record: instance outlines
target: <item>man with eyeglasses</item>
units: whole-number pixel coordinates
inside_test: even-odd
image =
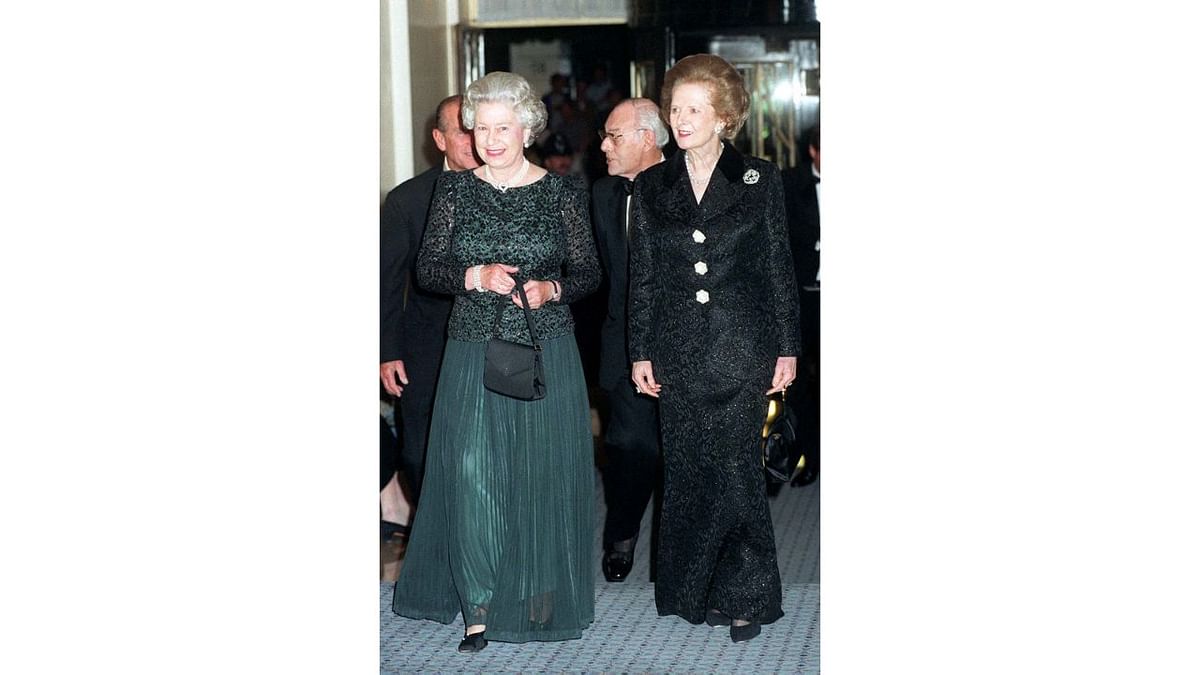
[[[609,176],[597,180],[592,189],[592,217],[599,256],[607,277],[609,289],[607,315],[602,326],[598,385],[608,394],[609,416],[604,435],[606,463],[603,473],[607,513],[603,535],[602,570],[608,582],[623,582],[631,570],[642,518],[657,483],[660,451],[657,400],[637,394],[630,385],[630,364],[626,343],[628,267],[627,234],[629,230],[630,198],[634,178],[643,170],[663,160],[662,148],[670,138],[655,103],[643,98],[626,99],[613,108],[599,134]]]

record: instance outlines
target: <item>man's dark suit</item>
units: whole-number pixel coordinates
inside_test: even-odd
[[[443,169],[440,165],[400,184],[388,194],[381,209],[380,340],[380,363],[402,359],[409,379],[399,402],[402,447],[400,453],[400,465],[408,480],[414,502],[418,499],[423,475],[424,457],[437,377],[446,340],[446,329],[452,304],[452,297],[427,292],[416,286],[414,268],[425,228],[426,220],[436,182]]]
[[[819,457],[820,427],[819,367],[820,347],[820,294],[817,276],[819,265],[820,222],[816,181],[811,164],[806,162],[782,173],[789,230],[800,298],[800,312],[799,316],[801,353],[798,377],[800,381],[794,406],[800,418],[800,443],[810,457]]]
[[[629,540],[638,534],[642,517],[654,490],[659,456],[659,430],[657,400],[635,394],[630,375],[631,366],[626,346],[628,267],[628,250],[626,228],[626,197],[632,182],[618,175],[600,178],[593,186],[592,213],[599,257],[604,268],[609,288],[607,314],[601,328],[599,386],[608,393],[610,416],[605,433],[607,464],[603,473],[607,510],[603,541],[606,551],[616,542]]]

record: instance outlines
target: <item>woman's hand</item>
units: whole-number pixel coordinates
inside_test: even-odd
[[[796,380],[797,366],[797,357],[791,356],[785,357],[778,357],[772,381],[772,388],[765,393],[768,395],[782,391],[792,384]]]
[[[637,393],[644,394],[655,398],[659,398],[659,393],[661,389],[661,385],[656,382],[653,374],[651,361],[646,360],[642,361],[637,361],[632,364],[632,373],[631,378],[634,384]]]
[[[483,289],[503,295],[511,293],[515,288],[516,282],[511,275],[517,272],[520,268],[500,263],[495,263],[481,266],[480,273],[480,284]],[[474,290],[473,269],[468,267],[465,278],[465,287],[470,290]]]
[[[543,305],[551,300],[553,296],[555,288],[553,283],[549,281],[528,280],[523,285],[531,310],[539,309]],[[511,295],[512,302],[518,306],[521,306],[520,295],[514,291]]]

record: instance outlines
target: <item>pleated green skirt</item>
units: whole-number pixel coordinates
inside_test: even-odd
[[[421,499],[393,598],[393,611],[402,616],[450,623],[461,615],[465,624],[485,624],[488,639],[509,642],[576,639],[594,619],[594,484],[593,451],[586,386],[574,337],[570,335],[542,341],[547,394],[541,401],[519,401],[483,389],[482,378],[486,344],[450,340],[446,347],[434,405]]]

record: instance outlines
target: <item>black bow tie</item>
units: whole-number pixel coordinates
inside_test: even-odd
[[[625,195],[631,195],[633,187],[633,182],[627,179],[622,179],[621,184]]]
[[[821,181],[821,179],[819,175],[815,176],[814,177],[814,182],[815,184],[819,184]]]

